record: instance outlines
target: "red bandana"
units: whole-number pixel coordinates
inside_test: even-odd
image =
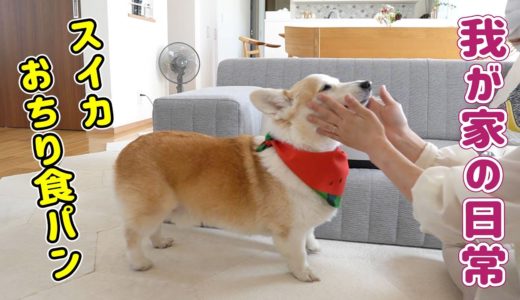
[[[260,147],[256,151],[261,151],[268,147],[273,147],[281,159],[291,171],[301,179],[306,184],[320,194],[323,193],[340,198],[343,193],[349,171],[348,159],[347,154],[338,147],[334,151],[326,152],[311,152],[299,150],[289,144],[273,139],[268,135]]]

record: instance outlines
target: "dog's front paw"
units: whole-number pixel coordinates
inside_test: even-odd
[[[321,248],[320,245],[316,239],[312,239],[314,240],[307,240],[306,245],[306,249],[308,254],[314,254],[320,252]]]
[[[171,247],[173,245],[174,241],[172,238],[160,238],[160,239],[152,241],[153,247],[159,249],[163,249]]]
[[[299,280],[303,282],[313,282],[320,281],[319,277],[318,277],[312,272],[310,268],[306,267],[308,268],[306,268],[299,272],[292,272],[293,276],[297,278]]]
[[[153,264],[152,261],[146,258],[144,258],[136,261],[132,261],[130,264],[131,268],[135,271],[145,271],[151,268],[152,268]]]

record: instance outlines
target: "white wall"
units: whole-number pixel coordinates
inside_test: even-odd
[[[114,112],[114,128],[146,119],[151,118],[152,106],[146,99],[138,96],[139,92],[145,94],[154,99],[168,94],[167,82],[160,73],[157,63],[157,58],[160,52],[167,43],[167,6],[165,1],[159,0],[154,0],[154,23],[129,17],[130,6],[127,1],[116,1],[91,0],[82,2],[82,17],[94,17],[98,22],[98,36],[103,39],[105,45],[106,59],[105,64],[109,71],[102,70],[104,76],[103,80],[104,88],[110,91],[99,92],[99,96],[109,96],[112,101]],[[86,54],[84,59],[88,62],[88,58]]]
[[[242,45],[238,38],[239,35],[249,36],[250,18],[250,5],[249,1],[239,0],[220,0],[217,8],[218,18],[217,30],[218,34],[218,41],[217,56],[218,62],[230,58],[243,57]]]
[[[201,60],[201,68],[199,74],[196,79],[196,87],[199,88],[213,86],[215,85],[216,77],[217,55],[217,49],[218,45],[217,40],[217,8],[220,1],[212,0],[196,0],[195,9],[195,49],[197,50]]]
[[[154,99],[167,95],[167,82],[159,71],[157,59],[161,51],[167,44],[167,7],[165,1],[155,0],[154,5],[154,23],[128,17],[129,5],[127,1],[107,1],[108,9],[109,33],[111,68],[111,79],[112,99],[116,116],[114,125],[119,126],[151,117],[152,107],[146,99],[139,99],[138,93],[143,93]]]
[[[179,42],[183,42],[193,47],[195,47],[195,4],[196,1],[176,0],[168,0],[167,4],[168,8],[167,16],[168,20],[168,43]],[[195,79],[193,81],[184,85],[184,90],[186,91],[195,89]],[[176,93],[176,84],[169,83],[169,93],[171,94]]]
[[[168,0],[168,32],[169,42],[182,41],[187,43],[194,47],[201,59],[201,69],[195,81],[184,86],[185,90],[201,88],[215,85],[218,62],[228,58],[236,58],[242,56],[241,44],[238,39],[238,35],[249,35],[250,10],[249,1],[243,0]],[[170,92],[174,94],[175,88],[170,86]]]
[[[92,18],[96,20],[97,25],[96,36],[97,36],[104,41],[104,47],[99,52],[88,46],[83,53],[84,65],[87,65],[95,54],[101,54],[105,57],[105,61],[100,69],[102,88],[94,93],[101,97],[106,97],[111,98],[112,95],[110,75],[111,59],[109,53],[110,45],[108,42],[108,25],[107,4],[107,0],[92,0],[88,1],[81,1],[81,13],[83,18]],[[94,92],[87,85],[85,85],[86,95]]]

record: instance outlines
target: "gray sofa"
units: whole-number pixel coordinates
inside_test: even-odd
[[[411,60],[341,59],[233,59],[220,62],[217,77],[217,87],[202,89],[157,99],[154,104],[153,117],[154,130],[180,130],[195,131],[218,136],[231,136],[241,134],[263,134],[261,127],[261,114],[249,103],[249,93],[258,87],[288,88],[295,82],[312,73],[322,73],[336,77],[343,81],[372,80],[374,88],[373,92],[377,95],[380,85],[385,84],[390,92],[402,105],[411,127],[422,137],[441,147],[457,143],[460,136],[458,114],[461,109],[470,106],[463,101],[466,88],[463,77],[473,62],[453,60],[440,60],[418,59]],[[342,204],[335,218],[317,229],[316,234],[319,238],[417,247],[440,248],[441,244],[435,237],[421,232],[410,205],[379,169],[353,168],[350,173]],[[362,163],[368,159],[364,154],[345,147],[354,164]],[[503,69],[506,73],[510,66],[507,62]]]

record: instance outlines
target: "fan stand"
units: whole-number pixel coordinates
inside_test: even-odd
[[[177,85],[176,90],[177,88],[177,93],[182,93],[183,91],[183,76],[185,73],[185,68],[181,68],[178,73],[177,78]]]

